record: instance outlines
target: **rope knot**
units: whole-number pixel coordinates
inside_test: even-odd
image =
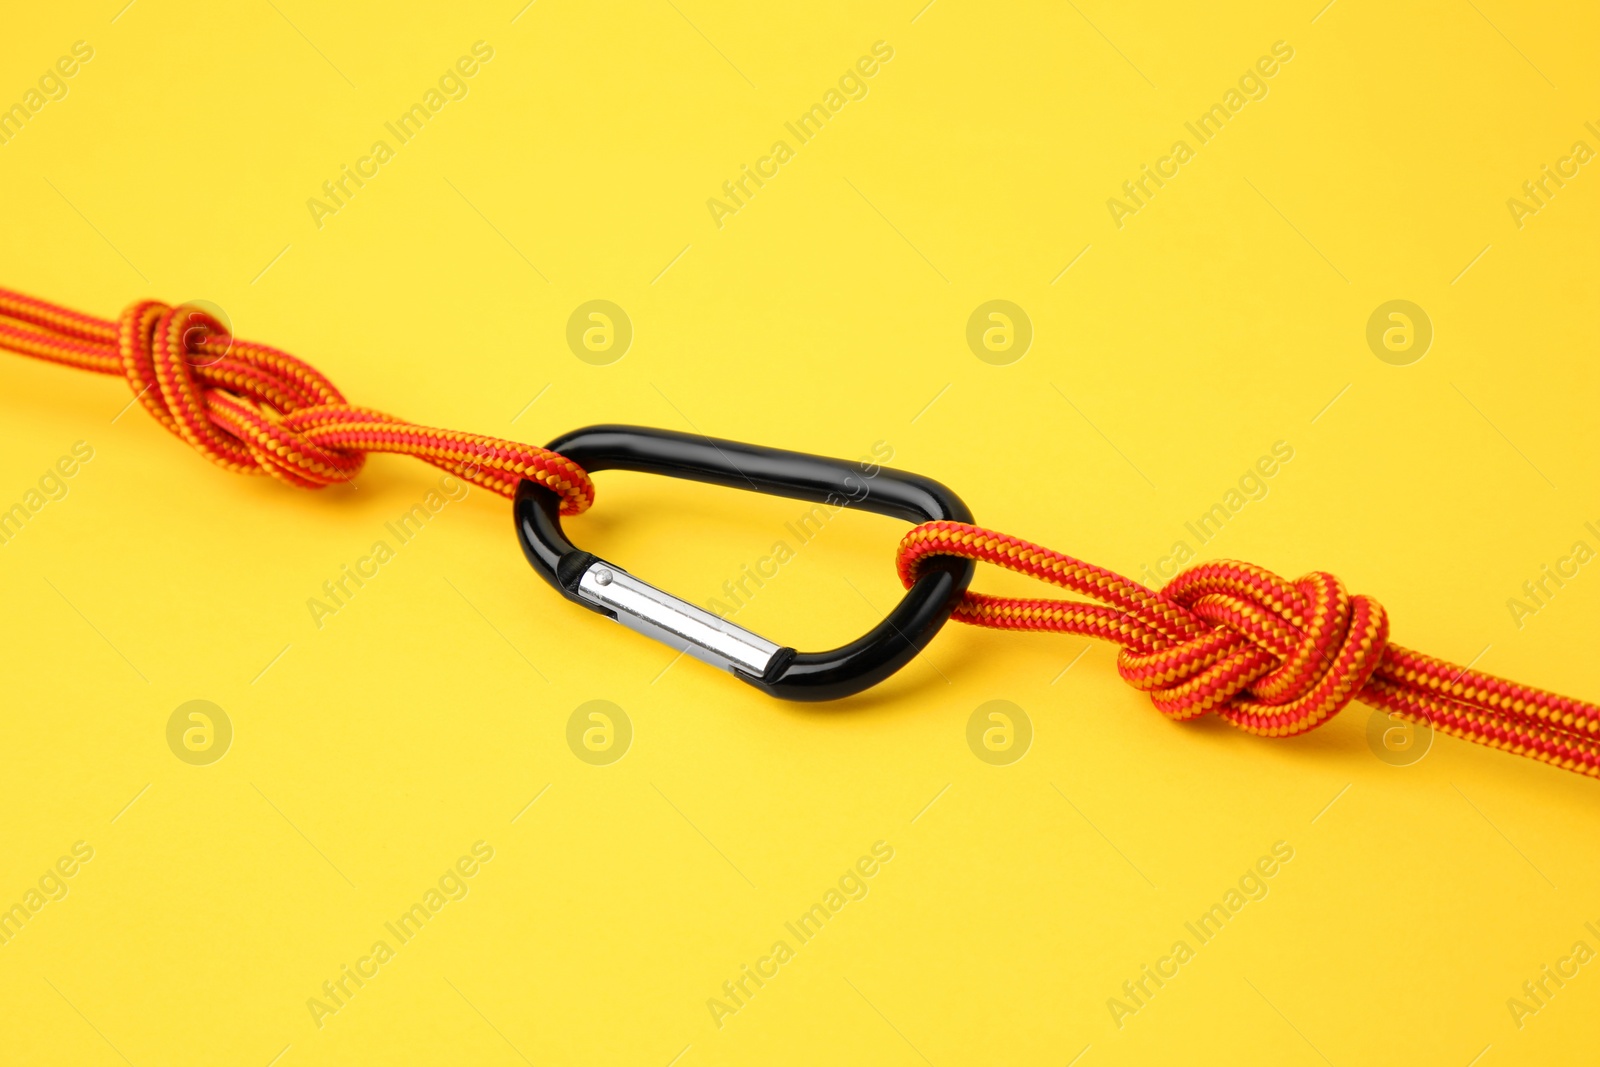
[[[162,424],[219,465],[240,473],[265,473],[300,487],[314,488],[349,480],[363,467],[364,452],[319,445],[305,435],[319,424],[319,409],[349,407],[340,391],[314,368],[276,349],[239,340],[212,314],[192,305],[170,306],[157,301],[139,301],[125,310],[118,321],[118,339],[125,377],[148,412]]]
[[[220,320],[197,305],[172,306],[148,299],[129,306],[115,323],[117,364],[98,354],[91,344],[113,325],[99,320],[62,324],[29,306],[19,310],[18,318],[64,333],[75,358],[93,360],[93,368],[122,373],[147,411],[160,423],[214,462],[236,473],[267,474],[301,488],[317,488],[354,479],[370,451],[411,454],[468,481],[509,497],[523,478],[538,482],[561,496],[563,514],[579,514],[593,503],[595,486],[581,467],[556,452],[495,437],[424,427],[366,408],[352,406],[329,380],[309,364],[273,347],[235,338]]]
[[[1282,737],[1310,730],[1333,716],[1360,693],[1380,663],[1388,646],[1388,619],[1383,607],[1369,596],[1350,596],[1334,575],[1316,571],[1291,582],[1251,564],[1226,561],[1195,566],[1176,575],[1160,593],[1196,622],[1180,642],[1145,650],[1124,646],[1117,661],[1122,678],[1147,694],[1161,713],[1182,721],[1213,711],[1251,733]]]
[[[1119,671],[1126,682],[1147,693],[1159,711],[1172,718],[1185,721],[1213,711],[1248,733],[1287,737],[1319,726],[1361,693],[1390,652],[1386,611],[1368,596],[1350,596],[1333,575],[1315,571],[1291,583],[1255,565],[1229,561],[1206,563],[1180,572],[1159,593],[1111,571],[1023,540],[964,523],[935,521],[911,529],[900,544],[897,568],[908,589],[927,560],[944,555],[983,561],[1072,590],[1095,601],[1002,597],[967,590],[952,616],[963,621],[1002,629],[1070,632],[1106,639],[1120,644]]]

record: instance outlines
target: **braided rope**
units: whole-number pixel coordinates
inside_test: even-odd
[[[1600,777],[1600,707],[1455,666],[1389,643],[1386,611],[1372,598],[1349,595],[1334,576],[1316,571],[1291,583],[1255,565],[1222,561],[1181,571],[1160,593],[1107,570],[1040,546],[968,524],[934,521],[911,529],[899,545],[896,567],[909,589],[924,559],[944,555],[991,563],[1073,590],[1098,602],[998,597],[967,591],[952,618],[989,628],[1073,633],[1117,642],[1119,674],[1170,718],[1182,721],[1214,712],[1241,729],[1266,736],[1290,736],[1318,727],[1355,699],[1464,739]],[[151,416],[212,461],[234,472],[266,475],[309,489],[351,480],[372,451],[411,455],[509,498],[522,478],[534,479],[563,497],[562,514],[579,514],[594,502],[594,486],[583,468],[550,450],[489,436],[429,428],[349,404],[334,385],[313,367],[275,348],[234,338],[218,320],[199,308],[144,301],[132,304],[114,323],[0,288],[0,349],[125,379]]]
[[[555,452],[499,438],[426,427],[348,403],[338,389],[315,368],[275,348],[234,338],[219,321],[199,308],[143,300],[128,307],[115,322],[90,316],[0,288],[0,348],[81,369],[124,377],[145,408],[158,422],[218,465],[236,473],[270,475],[297,487],[314,488],[351,480],[364,464],[366,453],[381,452],[411,455],[509,498],[522,478],[538,481],[563,497],[563,514],[578,514],[592,505],[595,488],[583,468]]]
[[[1118,671],[1126,682],[1147,694],[1161,713],[1180,722],[1213,712],[1246,732],[1275,737],[1295,735],[1320,726],[1355,698],[1445,733],[1594,777],[1600,776],[1600,707],[1463,668],[1389,643],[1386,611],[1369,596],[1349,596],[1337,578],[1317,571],[1291,583],[1259,567],[1225,560],[1184,569],[1159,592],[1097,566],[1017,538],[964,523],[930,522],[909,530],[896,553],[899,577],[909,589],[926,559],[943,555],[986,562],[1072,590],[1099,603],[995,596],[968,591],[951,617],[966,623],[1004,630],[1070,632],[1120,644]]]

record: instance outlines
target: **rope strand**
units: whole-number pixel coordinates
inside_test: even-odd
[[[1095,602],[999,597],[968,591],[951,617],[994,629],[1074,633],[1119,644],[1118,673],[1168,717],[1182,721],[1213,712],[1248,733],[1289,737],[1320,726],[1354,699],[1455,736],[1595,777],[1600,775],[1600,707],[1451,664],[1389,643],[1387,613],[1372,597],[1349,595],[1334,576],[1316,571],[1291,583],[1256,566],[1222,560],[1181,571],[1159,592],[1104,569],[1029,542],[968,524],[935,521],[911,529],[899,545],[897,570],[909,589],[925,559],[945,555],[991,563],[1072,590]],[[495,437],[430,428],[352,404],[315,368],[275,348],[234,338],[217,319],[197,307],[138,301],[111,322],[0,288],[0,349],[123,379],[153,418],[213,462],[237,473],[270,475],[297,487],[314,488],[350,481],[373,451],[411,455],[509,498],[522,478],[534,479],[562,496],[562,514],[579,514],[594,501],[594,486],[584,469],[556,452]]]
[[[1348,595],[1334,576],[1316,571],[1291,583],[1254,565],[1225,561],[1201,564],[1181,572],[1158,592],[1103,568],[1014,537],[964,523],[932,522],[910,529],[899,546],[896,568],[908,589],[929,557],[951,556],[989,563],[1072,590],[1099,602],[999,597],[968,591],[951,617],[966,623],[1004,630],[1073,633],[1119,644],[1118,671],[1126,682],[1147,694],[1161,713],[1180,722],[1213,712],[1246,732],[1276,737],[1291,736],[1320,726],[1354,699],[1448,734],[1594,777],[1600,776],[1600,707],[1425,656],[1389,642],[1386,612],[1370,597]]]
[[[539,482],[563,497],[562,514],[579,514],[593,503],[595,489],[585,470],[556,452],[499,438],[426,427],[348,403],[338,389],[315,368],[275,348],[234,338],[219,321],[199,308],[143,301],[130,305],[115,322],[90,316],[0,288],[0,348],[81,369],[123,377],[148,412],[167,429],[223,468],[243,474],[267,474],[304,489],[351,481],[371,452],[408,454],[509,498],[523,477]]]

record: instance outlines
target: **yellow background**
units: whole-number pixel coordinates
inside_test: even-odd
[[[1491,0],[1242,4],[806,4],[784,11],[704,0],[422,6],[103,1],[12,10],[0,43],[0,102],[16,101],[78,39],[95,55],[0,153],[0,283],[108,316],[140,296],[219,304],[240,333],[309,358],[358,402],[438,425],[540,441],[594,421],[640,422],[852,458],[888,441],[899,465],[956,487],[981,521],[1131,574],[1155,561],[1279,439],[1296,455],[1202,554],[1248,559],[1290,576],[1325,568],[1388,606],[1398,642],[1561,692],[1600,697],[1600,573],[1586,569],[1519,630],[1505,604],[1600,519],[1594,450],[1597,163],[1518,229],[1505,202],[1600,121],[1593,12]],[[0,953],[6,1063],[1044,1063],[1546,1063],[1590,1057],[1600,1030],[1600,965],[1590,964],[1519,1030],[1505,1002],[1600,923],[1600,794],[1592,781],[1442,737],[1411,767],[1375,758],[1362,705],[1302,740],[1265,742],[1212,722],[1173,726],[1115,677],[1113,649],[1075,639],[950,629],[890,684],[838,706],[786,706],[559,599],[522,562],[505,503],[483,491],[447,508],[320,631],[305,604],[438,480],[430,467],[382,456],[351,486],[314,494],[213,468],[151,422],[119,382],[6,356],[0,368],[0,505],[16,503],[80,439],[96,455],[0,554],[6,717],[0,903],[10,904],[79,839],[96,855]],[[574,538],[665,587],[702,603],[782,535],[794,502],[608,473]],[[891,562],[900,523],[844,514],[782,569],[739,621],[802,648],[854,638],[899,594]],[[305,1004],[480,839],[496,850],[469,887],[319,1030]],[[879,839],[895,859],[745,1007],[717,1028],[706,1005]],[[305,205],[479,39],[494,60],[320,230]],[[1119,1029],[1106,1005],[1279,840],[1296,850],[1269,888]],[[705,204],[880,39],[895,57],[720,230]],[[1281,39],[1295,57],[1120,230],[1105,204]],[[626,308],[636,339],[619,363],[592,367],[566,347],[568,314],[595,297]],[[1367,316],[1391,298],[1417,302],[1436,330],[1425,359],[1390,367],[1365,344]],[[1024,307],[1036,337],[1021,361],[992,367],[966,347],[967,316],[990,298]],[[190,767],[166,747],[168,716],[194,698],[225,708],[236,735],[220,763]],[[990,767],[966,746],[968,716],[994,698],[1025,708],[1036,736],[1020,763]],[[573,708],[613,700],[633,721],[632,750],[610,767],[580,763],[564,740]]]

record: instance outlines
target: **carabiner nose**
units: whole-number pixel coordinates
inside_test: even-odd
[[[519,541],[532,567],[568,599],[715,666],[778,698],[807,701],[835,699],[869,688],[904,666],[930,641],[947,620],[973,576],[974,563],[949,557],[934,560],[884,620],[858,640],[830,651],[808,654],[772,641],[645,582],[621,568],[571,544],[562,527],[559,496],[531,480],[522,481],[513,502]],[[547,446],[590,471],[621,469],[659,474],[898,517],[914,523],[938,520],[972,522],[971,513],[958,496],[940,483],[918,475],[879,467],[869,474],[852,462],[643,427],[613,425],[584,428],[554,440]]]

